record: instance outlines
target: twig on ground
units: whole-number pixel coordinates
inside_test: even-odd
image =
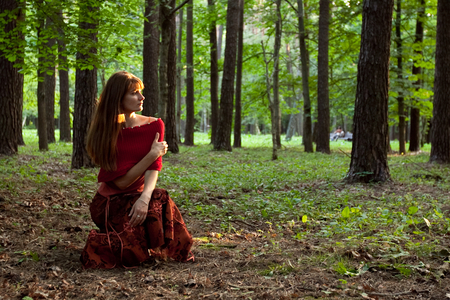
[[[351,156],[347,153],[342,150],[343,149],[338,148],[339,152],[340,151],[348,157],[351,158]]]
[[[277,287],[263,286],[241,286],[229,283],[227,284],[231,287],[242,289],[255,289],[259,288],[264,289],[269,289],[276,290],[281,289],[286,287],[282,286]]]
[[[255,225],[254,225],[242,220],[237,219],[235,220],[230,220],[235,223],[238,222],[240,222],[250,227],[255,228],[259,228]]]
[[[427,290],[420,290],[418,291],[414,290],[410,290],[410,291],[394,293],[381,293],[371,292],[367,292],[368,295],[381,296],[393,297],[398,296],[411,294],[416,293],[418,294],[423,293],[428,293],[431,291]]]

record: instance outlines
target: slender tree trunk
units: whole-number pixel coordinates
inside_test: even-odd
[[[304,116],[303,137],[303,141],[305,148],[305,152],[313,152],[312,133],[311,108],[311,104],[309,94],[309,64],[305,38],[304,14],[303,9],[303,0],[297,0],[298,5],[297,12],[298,10],[299,28],[299,36],[300,48],[302,77],[302,81],[304,104]]]
[[[181,64],[182,58],[182,52],[183,30],[183,9],[181,9],[178,15],[179,25],[178,29],[177,56],[177,113],[176,111],[177,117],[177,142],[181,144],[181,118],[182,98],[182,86],[183,78],[182,74],[183,68]]]
[[[18,107],[16,111],[17,113],[17,123],[16,127],[17,133],[17,142],[19,146],[25,145],[23,137],[22,129],[23,125],[23,96],[24,74],[19,72],[16,77],[16,92],[17,94],[16,99]],[[17,16],[16,27],[22,27],[26,25],[25,21],[26,7],[26,1],[22,1],[24,2],[19,2],[21,7],[18,11]],[[15,49],[16,54],[17,58],[16,62],[19,66],[24,64],[25,50],[21,47]],[[20,31],[16,37],[24,43],[25,35]]]
[[[44,74],[44,85],[45,95],[46,111],[47,133],[48,142],[52,143],[56,142],[55,135],[55,120],[54,116],[55,112],[55,94],[56,80],[55,57],[51,51],[51,50],[56,43],[56,39],[52,37],[47,40],[46,47],[48,52],[45,61],[48,66]],[[54,25],[52,19],[49,17],[47,17],[46,24],[46,29],[49,31],[53,29]]]
[[[389,78],[390,40],[391,33],[393,8],[394,0],[380,0],[376,1],[364,0],[363,5],[363,11],[360,54],[358,66],[357,87],[353,125],[354,133],[350,169],[347,175],[348,182],[383,182],[390,179],[390,174],[387,162],[388,136],[388,100]]]
[[[241,113],[242,76],[243,54],[243,46],[244,24],[244,0],[239,0],[240,9],[239,13],[238,46],[237,59],[236,82],[235,110],[234,129],[234,138],[233,145],[236,149],[241,147],[241,125],[242,121],[241,117],[242,111]]]
[[[329,0],[320,0],[319,32],[318,75],[318,115],[316,143],[316,151],[329,154],[330,152],[330,119],[329,96],[328,71],[328,55],[329,33]]]
[[[188,146],[194,146],[194,127],[195,123],[194,106],[194,81],[193,52],[193,0],[189,0],[187,8],[186,33],[186,62],[187,66],[186,71],[186,120],[185,137],[184,144]]]
[[[401,17],[402,13],[401,8],[401,4],[402,0],[397,0],[396,19],[396,33],[397,55],[397,76],[400,86],[403,87],[403,80],[402,49],[401,26]],[[398,105],[399,127],[399,153],[402,154],[406,153],[406,148],[405,146],[406,142],[405,138],[406,132],[406,127],[405,118],[406,120],[403,92],[402,94],[402,87],[397,98]]]
[[[449,74],[450,66],[450,30],[450,2],[446,0],[438,0],[437,15],[436,53],[435,70],[434,98],[433,107],[433,117],[431,129],[431,146],[430,162],[445,163],[450,163],[450,78]]]
[[[83,68],[78,67],[76,71],[75,90],[75,95],[74,99],[75,105],[74,110],[73,150],[71,168],[76,169],[84,167],[93,167],[95,166],[88,154],[86,150],[86,138],[92,117],[97,95],[97,69],[95,66],[94,60],[97,54],[97,49],[95,45],[97,41],[97,33],[98,27],[97,20],[92,19],[98,14],[98,8],[92,6],[88,3],[80,3],[80,22],[79,26],[80,32],[78,41],[81,45],[77,53],[77,65],[86,64],[91,66],[90,71],[86,66]]]
[[[216,23],[215,18],[213,18],[210,25],[210,30],[209,34],[211,47],[210,50],[210,71],[211,75],[210,80],[210,88],[211,110],[211,144],[213,144],[215,140],[217,131],[219,116],[218,84],[219,83],[218,60],[218,47],[216,31]],[[208,0],[208,7],[211,15],[214,15],[215,11],[215,0]]]
[[[233,112],[234,84],[236,60],[237,44],[237,37],[239,21],[239,5],[238,1],[232,0],[228,0],[227,15],[225,57],[223,71],[223,75],[221,92],[220,105],[219,121],[217,134],[214,143],[214,150],[223,150],[232,151],[231,142],[231,131]]]
[[[158,116],[158,106],[160,97],[158,71],[159,47],[160,36],[159,27],[159,13],[158,0],[146,0],[145,5],[145,16],[148,21],[144,21],[143,55],[143,81],[145,88],[143,91],[143,95],[145,98],[143,110],[143,114],[147,116]]]
[[[423,27],[423,22],[425,15],[425,0],[420,0],[420,5],[418,9],[418,13],[416,26],[415,43],[419,45],[414,52],[417,58],[414,61],[412,72],[412,74],[418,76],[418,80],[413,84],[416,86],[416,90],[420,90],[422,83],[422,69],[420,66],[416,66],[417,63],[422,60],[422,56],[423,52],[421,44],[423,41],[424,28]],[[420,151],[420,109],[416,106],[412,106],[411,108],[410,127],[411,125],[410,134],[410,138],[409,151]]]
[[[20,129],[18,128],[19,122],[19,117],[21,90],[23,87],[23,81],[18,71],[19,69],[14,67],[14,62],[9,61],[5,56],[7,54],[0,50],[0,81],[3,85],[0,89],[0,145],[0,154],[11,155],[18,153],[18,143],[19,139],[18,134]],[[3,12],[7,10],[13,11],[18,8],[18,1],[6,0],[0,0],[0,11]],[[3,30],[8,33],[12,31],[16,30],[17,22],[15,18],[11,18],[8,23],[4,24]],[[22,111],[20,111],[20,116],[22,115]]]
[[[223,33],[223,28],[224,26],[222,24],[218,26],[217,41],[217,58],[219,61],[222,57],[222,51]]]
[[[274,141],[272,159],[275,160],[277,159],[277,153],[276,149],[281,149],[281,139],[280,141],[281,129],[280,107],[279,86],[279,64],[281,44],[282,30],[281,4],[281,0],[276,0],[276,8],[277,20],[275,26],[275,30],[274,53],[273,58],[274,62],[273,79],[273,101],[271,104],[271,109],[272,129],[273,143]]]
[[[177,61],[176,48],[176,23],[175,16],[174,12],[170,17],[170,43],[169,45],[167,73],[168,91],[167,107],[165,127],[165,138],[168,144],[168,150],[173,153],[179,153],[179,149],[177,141],[176,120],[176,86],[177,74],[176,65]]]
[[[67,57],[64,52],[66,47],[64,40],[64,33],[60,26],[58,30],[59,32],[58,46],[59,58],[59,62],[58,69],[59,77],[60,99],[60,141],[65,142],[71,142],[70,114],[69,101],[69,77],[68,72]],[[58,14],[58,22],[63,22],[61,9]]]
[[[37,94],[38,116],[38,124],[37,128],[39,140],[39,151],[48,151],[48,133],[47,128],[48,124],[47,119],[47,106],[45,101],[45,97],[44,70],[44,63],[45,59],[44,57],[43,50],[39,47],[38,68],[38,72],[37,70],[38,78]],[[42,35],[42,31],[45,25],[45,21],[42,19],[38,21],[40,22],[37,32],[38,40],[40,40]]]

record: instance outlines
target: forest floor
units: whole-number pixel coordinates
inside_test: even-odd
[[[158,186],[167,189],[178,206],[195,241],[193,248],[195,260],[185,263],[152,259],[137,269],[83,270],[79,260],[89,230],[96,227],[89,216],[89,203],[97,187],[96,178],[97,169],[70,170],[70,144],[54,144],[47,153],[38,153],[35,142],[21,148],[19,155],[0,158],[0,299],[316,299],[450,299],[450,198],[449,194],[450,174],[447,166],[431,165],[427,163],[429,153],[423,152],[408,156],[390,155],[389,163],[393,180],[384,184],[348,185],[343,180],[349,164],[350,143],[332,142],[333,154],[304,154],[298,140],[287,143],[280,152],[278,161],[271,161],[271,149],[253,144],[230,153],[212,151],[211,146],[181,147],[181,153],[166,155]]]

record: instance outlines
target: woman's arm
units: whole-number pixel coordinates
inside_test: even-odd
[[[147,170],[145,173],[145,178],[144,189],[140,197],[134,204],[130,212],[129,216],[131,216],[130,223],[131,226],[135,226],[140,225],[144,222],[147,216],[148,208],[149,203],[153,192],[155,188],[158,177],[159,172],[155,170]]]
[[[164,141],[158,143],[159,135],[158,131],[155,136],[155,140],[153,142],[151,149],[144,158],[135,165],[124,175],[112,181],[119,189],[124,190],[136,181],[146,170],[155,160],[161,156],[165,155],[167,151],[167,143]]]

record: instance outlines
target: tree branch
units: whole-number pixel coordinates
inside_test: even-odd
[[[288,1],[288,3],[294,11],[298,14],[298,10],[293,6],[289,0],[286,0],[287,3]]]
[[[180,9],[187,3],[191,0],[186,0],[184,1],[180,4],[180,5],[175,8],[169,13],[169,17],[171,16]]]

